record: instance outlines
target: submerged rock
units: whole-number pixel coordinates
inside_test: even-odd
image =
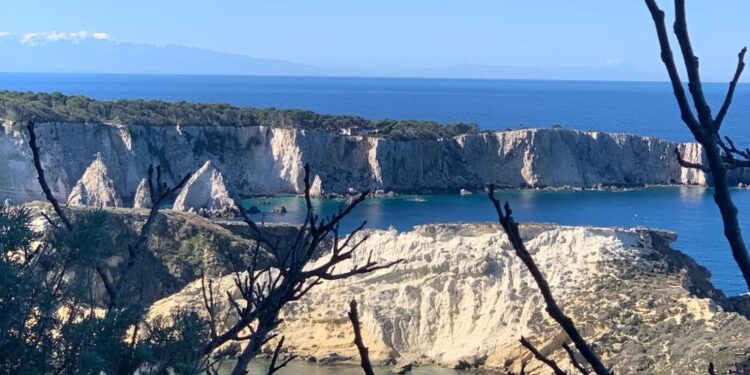
[[[136,191],[133,204],[133,208],[152,208],[152,201],[151,192],[149,186],[148,181],[145,177],[144,179],[142,179],[137,188]]]
[[[95,159],[86,170],[81,178],[74,186],[67,200],[67,205],[82,207],[88,206],[93,207],[122,207],[123,203],[116,190],[114,183],[110,177],[107,168],[101,159],[100,155],[97,155]]]
[[[184,212],[195,212],[208,217],[232,217],[236,216],[239,210],[234,201],[230,196],[229,191],[222,175],[210,160],[204,163],[203,166],[194,173],[182,189],[175,201],[173,208],[174,210]]]
[[[287,213],[287,210],[285,206],[281,205],[278,205],[273,208],[272,212],[276,214],[280,214],[283,215]]]

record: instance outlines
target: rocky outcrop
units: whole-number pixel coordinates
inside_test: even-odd
[[[315,175],[311,184],[310,189],[310,196],[314,198],[324,198],[325,196],[325,192],[322,185],[322,181],[320,177],[321,176]]]
[[[402,258],[406,261],[392,268],[345,280],[325,282],[285,310],[279,333],[285,335],[288,352],[308,358],[358,361],[346,312],[349,299],[358,299],[364,338],[372,359],[380,365],[389,362],[435,364],[448,367],[465,366],[517,372],[524,361],[530,374],[548,373],[518,342],[521,335],[529,338],[541,351],[565,366],[570,366],[561,347],[567,336],[545,313],[544,303],[530,275],[495,224],[422,225],[412,232],[371,231],[351,263],[342,265],[341,270],[371,259],[381,262]],[[525,225],[520,228],[525,241],[547,279],[557,300],[616,373],[680,374],[705,373],[708,361],[714,361],[720,373],[736,363],[747,363],[750,340],[750,321],[736,313],[726,312],[722,306],[729,304],[721,293],[710,286],[708,272],[686,256],[668,247],[676,235],[642,228],[630,230],[546,225]],[[193,283],[178,293],[154,304],[150,316],[160,316],[181,307],[202,308],[199,283]],[[231,289],[232,277],[224,277],[215,283]]]
[[[704,173],[680,168],[672,152],[677,145],[687,152],[687,158],[700,158],[701,150],[697,145],[675,143],[649,137],[558,129],[529,129],[498,132],[485,132],[438,139],[393,140],[366,136],[351,136],[298,129],[258,127],[159,126],[65,123],[39,123],[37,129],[43,164],[52,189],[63,201],[98,152],[106,165],[119,195],[127,200],[132,199],[137,187],[151,164],[161,164],[165,181],[172,186],[187,173],[196,170],[207,160],[211,160],[239,195],[283,193],[300,193],[303,189],[304,164],[308,163],[327,193],[345,193],[351,188],[357,191],[376,190],[407,192],[478,190],[487,183],[512,187],[561,187],[640,186],[652,184],[703,184],[707,182]],[[6,122],[5,131],[0,134],[0,169],[6,177],[0,183],[0,197],[19,202],[43,198],[32,163],[25,131],[14,123]],[[731,182],[750,182],[750,177],[735,171]]]
[[[152,201],[151,192],[149,186],[148,180],[144,178],[137,186],[135,195],[133,201],[133,208],[152,208]]]
[[[239,210],[234,201],[230,196],[229,191],[222,175],[210,160],[204,163],[202,167],[195,172],[187,182],[180,192],[175,201],[173,208],[176,211],[187,212],[195,212],[207,217],[235,217]]]
[[[88,206],[93,207],[122,207],[123,203],[115,188],[113,181],[109,176],[108,170],[98,153],[96,157],[86,170],[81,178],[74,186],[67,200],[67,205],[82,207]]]

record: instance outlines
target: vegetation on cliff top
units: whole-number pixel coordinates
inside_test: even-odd
[[[286,128],[310,129],[322,131],[339,132],[345,131],[354,134],[368,134],[394,139],[425,139],[455,136],[478,131],[478,125],[463,123],[441,124],[433,121],[403,120],[370,120],[356,116],[319,114],[311,111],[262,108],[237,107],[226,104],[218,104],[179,102],[170,102],[155,100],[124,100],[104,101],[96,100],[83,96],[69,96],[58,93],[44,93],[5,91],[0,91],[0,117],[17,121],[33,120],[37,122],[75,122],[98,123],[111,122],[129,125],[174,126],[178,124],[182,126],[264,126]]]

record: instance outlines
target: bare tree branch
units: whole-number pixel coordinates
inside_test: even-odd
[[[235,317],[235,323],[220,332],[213,322],[211,330],[216,332],[202,351],[207,357],[218,348],[231,341],[248,341],[232,371],[233,375],[243,374],[247,365],[267,342],[269,335],[280,323],[279,314],[284,305],[301,298],[324,280],[337,280],[371,272],[392,266],[403,260],[396,260],[381,265],[369,258],[362,264],[353,265],[351,269],[338,273],[335,269],[345,261],[353,259],[354,254],[367,237],[358,235],[364,223],[343,238],[339,234],[339,224],[358,205],[367,197],[365,192],[329,218],[319,219],[313,209],[310,193],[309,167],[305,166],[305,196],[307,211],[304,223],[298,230],[293,242],[285,249],[278,248],[278,244],[266,239],[259,226],[245,213],[243,219],[251,229],[251,235],[256,241],[249,266],[240,264],[238,257],[230,256],[234,277],[234,284],[239,295],[236,299],[231,293],[227,292],[227,298]],[[269,264],[259,265],[258,254],[265,250],[274,255]],[[204,304],[210,306],[210,298],[204,296]],[[328,250],[322,251],[322,246],[332,243]],[[252,332],[248,335],[241,335],[247,330]],[[210,291],[204,291],[206,296],[210,296]],[[211,288],[204,283],[203,288]],[[267,248],[262,250],[261,243]]]
[[[560,369],[556,362],[548,358],[539,352],[534,345],[529,342],[525,337],[521,337],[520,341],[522,345],[528,349],[533,355],[536,359],[542,362],[552,369],[555,375],[567,375],[567,373]]]
[[[655,0],[645,0],[654,22],[660,46],[662,60],[667,70],[683,120],[695,138],[703,147],[714,188],[713,193],[715,202],[720,212],[724,229],[724,234],[731,248],[734,259],[741,271],[747,286],[750,290],[750,257],[741,230],[738,217],[738,211],[731,197],[727,175],[728,170],[737,168],[750,167],[750,160],[743,157],[744,152],[739,152],[738,148],[724,143],[718,131],[731,103],[736,83],[744,67],[744,49],[738,55],[738,65],[723,105],[715,121],[711,116],[711,110],[705,99],[700,79],[698,60],[693,51],[688,33],[684,0],[675,0],[675,20],[674,31],[678,40],[689,79],[689,87],[698,115],[698,120],[693,116],[679,77],[671,50],[669,39],[666,30],[664,13],[658,6]],[[742,156],[744,160],[736,159]]]
[[[35,131],[35,126],[33,121],[29,121],[27,127],[29,134],[29,143],[33,156],[34,165],[37,172],[38,180],[47,200],[52,204],[54,210],[60,218],[60,219],[68,230],[72,230],[72,226],[71,222],[62,209],[59,203],[52,193],[46,180],[43,168],[41,164],[40,151],[37,143],[37,139]]]
[[[699,124],[692,111],[682,84],[678,70],[675,64],[665,24],[665,14],[658,6],[655,0],[645,0],[650,11],[656,27],[661,50],[661,58],[668,71],[674,94],[677,100],[681,115],[682,120],[686,123],[696,139],[703,138],[704,133]]]
[[[707,173],[711,171],[708,168],[703,165],[699,163],[695,163],[686,161],[681,155],[678,148],[676,147],[675,146],[674,152],[678,161],[678,162],[683,168],[694,169],[700,170]]]
[[[685,0],[675,0],[675,21],[673,29],[679,43],[688,77],[688,87],[693,99],[694,106],[698,114],[698,118],[702,128],[706,131],[710,131],[713,127],[713,119],[711,115],[711,110],[707,102],[703,93],[699,69],[699,58],[694,54],[687,27],[685,4]]]
[[[568,353],[569,359],[571,363],[578,371],[580,373],[583,375],[588,375],[589,373],[578,361],[575,353],[566,342],[562,344],[563,349]]]
[[[353,327],[354,337],[354,342],[359,352],[361,361],[361,366],[365,374],[366,375],[374,375],[374,371],[370,362],[368,348],[364,345],[361,334],[359,317],[357,307],[357,302],[353,299],[350,303],[350,311],[347,313]]]
[[[282,349],[285,338],[286,337],[282,336],[281,337],[274,351],[268,371],[266,375],[272,375],[280,369],[284,367],[296,357],[293,355],[288,357],[279,364],[277,366],[277,363],[281,349]]]
[[[718,130],[721,126],[724,119],[731,104],[736,86],[745,66],[744,59],[747,49],[746,47],[743,47],[738,55],[738,64],[734,75],[732,79],[729,84],[729,88],[724,101],[714,121],[715,128]]]
[[[512,216],[512,211],[508,202],[505,203],[504,209],[494,195],[494,186],[490,185],[488,194],[498,214],[499,221],[515,251],[516,255],[522,260],[532,275],[546,303],[546,309],[549,314],[569,336],[582,356],[587,360],[592,367],[595,373],[599,375],[610,375],[609,371],[603,364],[598,356],[578,331],[573,322],[559,307],[552,294],[549,285],[526,248],[516,224]]]

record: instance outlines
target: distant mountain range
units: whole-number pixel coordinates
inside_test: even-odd
[[[385,68],[379,69],[355,67],[343,68],[321,67],[277,59],[269,59],[219,52],[207,49],[174,45],[159,45],[113,41],[106,33],[91,33],[82,31],[73,33],[56,32],[34,33],[19,35],[0,33],[0,72],[71,73],[171,74],[253,75],[312,76],[415,77],[454,78],[500,78],[545,79],[612,80],[663,80],[662,72],[652,73],[644,72],[626,64],[615,63],[600,66],[549,68],[479,65],[468,64],[444,67],[420,68]]]
[[[9,72],[99,73],[166,74],[288,75],[325,75],[330,74],[326,69],[282,60],[257,58],[241,55],[218,52],[206,49],[172,45],[160,46],[148,44],[120,42],[112,40],[105,33],[50,33],[26,34],[22,36],[6,35],[0,39],[0,71]]]

